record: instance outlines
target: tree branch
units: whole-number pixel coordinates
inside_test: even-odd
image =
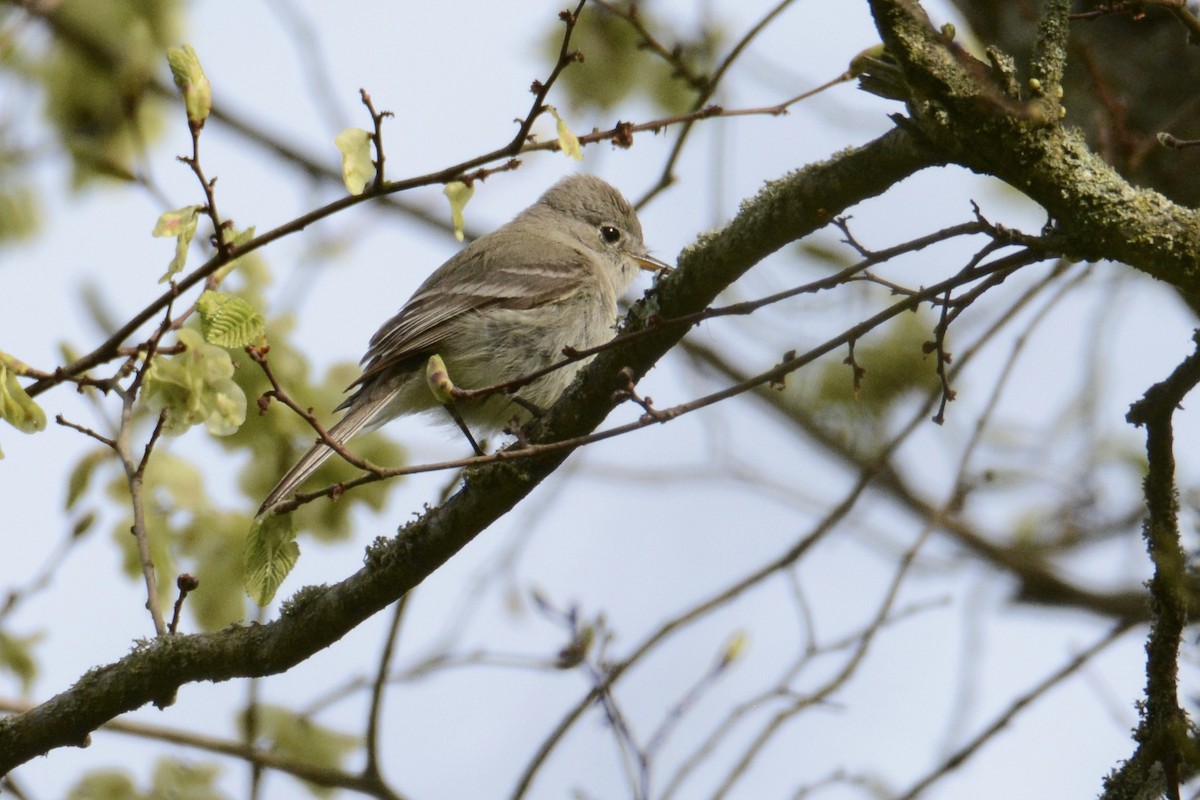
[[[150,703],[168,704],[179,687],[197,681],[217,681],[281,673],[336,641],[379,610],[396,601],[522,499],[570,454],[566,451],[524,461],[518,466],[502,462],[466,472],[464,489],[403,528],[395,539],[380,538],[368,551],[365,567],[333,587],[305,587],[285,604],[277,621],[208,634],[165,637],[141,645],[120,661],[92,670],[67,690],[29,711],[0,720],[0,774],[60,746],[83,746],[90,732],[118,715]],[[678,316],[702,310],[717,294],[765,256],[820,227],[850,205],[876,195],[920,169],[940,162],[908,132],[897,129],[862,147],[795,172],[765,187],[726,228],[704,237],[681,255],[678,271],[659,286],[653,296],[637,303],[626,322],[629,328],[649,328],[655,315]],[[599,355],[559,404],[529,428],[529,440],[537,443],[587,432],[599,424],[615,402],[612,393],[614,377],[626,366],[640,377],[685,334],[685,330],[666,330]]]
[[[989,66],[973,58],[935,29],[916,0],[870,0],[870,6],[887,50],[900,65],[911,94],[908,104],[919,132],[944,153],[947,159],[977,172],[997,176],[1043,206],[1077,250],[1072,255],[1089,260],[1116,259],[1191,294],[1200,294],[1200,220],[1196,211],[1174,203],[1156,191],[1133,188],[1087,147],[1081,134],[1059,125],[1059,99],[1054,89],[1035,82],[1030,98],[1011,98]],[[1062,0],[1054,0],[1042,36],[1043,57],[1037,70],[1052,80],[1060,69],[1053,53],[1055,38],[1063,34],[1065,23],[1055,23]]]
[[[1161,783],[1160,791],[1172,800],[1180,800],[1180,782],[1195,770],[1197,744],[1188,738],[1192,727],[1178,700],[1178,661],[1188,614],[1188,562],[1180,540],[1174,454],[1173,416],[1185,396],[1200,383],[1200,331],[1193,335],[1198,349],[1181,363],[1166,380],[1151,387],[1129,410],[1127,421],[1146,430],[1148,468],[1144,483],[1147,517],[1142,530],[1155,572],[1149,584],[1153,620],[1147,646],[1147,680],[1140,724],[1133,737],[1139,743],[1135,754],[1109,780],[1107,790],[1112,797],[1128,797],[1131,791],[1145,791],[1146,785]]]

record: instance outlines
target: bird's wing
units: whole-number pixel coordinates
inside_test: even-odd
[[[372,338],[363,359],[364,371],[350,388],[361,385],[405,361],[434,353],[452,331],[454,322],[466,313],[497,307],[514,310],[524,310],[560,301],[576,293],[594,278],[594,268],[587,254],[565,242],[544,242],[537,248],[539,257],[535,260],[524,255],[528,248],[521,246],[520,238],[504,235],[507,231],[501,229],[472,244],[433,273],[398,313],[382,325]]]

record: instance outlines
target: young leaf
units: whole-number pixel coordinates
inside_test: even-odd
[[[0,350],[0,366],[7,367],[14,375],[21,376],[26,376],[30,374],[30,367],[26,364],[13,356]]]
[[[261,607],[270,603],[283,581],[296,564],[300,550],[294,539],[295,535],[290,514],[272,514],[268,513],[255,519],[247,536],[244,549],[244,576],[246,593]]]
[[[341,769],[344,757],[363,743],[360,737],[340,732],[314,722],[311,718],[280,706],[264,704],[257,708],[257,732],[269,743],[271,751],[296,762],[334,770]],[[308,788],[320,796],[326,796],[325,788],[310,783]]]
[[[174,257],[168,266],[167,272],[158,280],[161,284],[182,270],[186,262],[187,250],[196,232],[200,207],[194,205],[163,213],[158,219],[151,235],[162,238],[176,237],[176,249]]]
[[[561,151],[568,157],[581,162],[583,158],[581,146],[578,137],[573,133],[559,114],[556,108],[548,105],[547,109],[556,121],[556,128],[558,143]]]
[[[89,772],[76,782],[67,795],[67,800],[145,800],[146,795],[139,791],[133,781],[132,777],[122,770],[110,769],[102,769]]]
[[[455,387],[444,362],[440,355],[434,354],[428,360],[426,366],[426,378],[427,384],[437,401],[445,406],[454,402],[453,394]]]
[[[171,758],[162,758],[155,765],[150,794],[152,798],[171,798],[181,800],[224,800],[227,796],[217,788],[216,783],[221,768],[217,765],[210,763],[189,763]]]
[[[335,139],[335,144],[342,154],[342,165],[343,179],[347,189],[351,195],[358,195],[363,192],[367,184],[375,175],[375,166],[371,158],[371,133],[357,128],[346,128]]]
[[[39,641],[42,637],[38,635],[23,637],[16,637],[0,632],[0,669],[12,673],[20,680],[23,694],[27,694],[37,674],[37,665],[33,658],[32,645]]]
[[[196,305],[199,314],[202,334],[209,343],[228,348],[241,348],[258,341],[265,335],[265,320],[248,302],[241,298],[224,292],[206,291],[198,299]]]
[[[157,357],[147,371],[144,387],[143,402],[153,412],[166,411],[165,433],[180,434],[193,425],[203,423],[213,435],[229,435],[237,431],[245,419],[246,399],[244,392],[233,379],[235,369],[228,352],[220,347],[206,343],[198,331],[184,327],[176,334],[186,349],[183,353],[167,358]]]
[[[474,187],[460,181],[453,181],[445,185],[443,191],[450,203],[455,237],[460,243],[464,238],[464,216],[463,212],[466,205],[472,197],[474,192]]]
[[[69,511],[84,493],[90,484],[92,476],[97,468],[108,460],[111,456],[111,452],[105,448],[89,451],[72,469],[68,479],[68,489],[65,508]]]
[[[29,396],[18,382],[14,373],[5,360],[0,360],[0,418],[7,421],[19,430],[26,433],[33,433],[43,430],[47,424],[44,412]]]
[[[189,44],[181,48],[168,48],[167,57],[174,81],[184,97],[188,119],[194,130],[203,126],[211,110],[211,85],[204,72],[197,54]]]

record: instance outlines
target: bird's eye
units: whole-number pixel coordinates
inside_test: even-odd
[[[603,225],[598,229],[605,242],[612,244],[618,242],[621,238],[621,232],[617,227],[610,225]]]

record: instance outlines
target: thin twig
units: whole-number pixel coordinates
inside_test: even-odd
[[[192,156],[181,156],[177,159],[190,168],[200,183],[206,199],[205,205],[201,209],[208,217],[213,226],[212,243],[219,256],[227,262],[233,259],[231,244],[226,241],[224,231],[229,223],[222,220],[217,209],[215,191],[216,177],[207,178],[200,162],[200,137],[202,130],[202,125],[189,124],[192,142]]]
[[[723,77],[735,61],[761,31],[791,4],[794,0],[781,0],[742,36],[714,71],[703,91],[698,94],[693,106],[693,111],[697,111],[706,106],[715,93]],[[683,148],[693,127],[694,119],[684,123],[662,170],[658,181],[636,204],[639,208],[643,206],[674,182],[674,168],[682,154]],[[795,99],[801,99],[806,95],[802,95]]]
[[[383,785],[384,778],[379,766],[379,729],[384,695],[390,669],[395,653],[398,636],[411,593],[406,594],[394,605],[392,617],[385,639],[384,647],[371,688],[370,702],[365,741],[366,756],[367,760],[362,772],[363,778]]]
[[[1026,692],[1015,698],[1011,704],[977,735],[946,758],[941,764],[899,796],[896,800],[916,800],[933,784],[948,775],[964,763],[984,745],[998,734],[1008,728],[1014,718],[1035,701],[1083,667],[1108,646],[1118,639],[1134,625],[1130,622],[1122,621],[1092,645],[1069,660],[1060,668],[1046,677]]]
[[[303,419],[318,435],[318,442],[328,447],[353,466],[371,474],[382,476],[386,471],[349,451],[344,444],[332,438],[327,430],[316,417],[311,408],[304,408],[286,392],[270,366],[268,356],[269,349],[251,345],[244,348],[249,357],[260,366],[272,388],[263,394],[259,401],[259,410],[265,410],[267,399],[276,399]]]
[[[187,573],[183,573],[178,576],[176,583],[179,594],[173,608],[172,620],[168,626],[168,632],[173,635],[177,633],[183,606],[187,596],[190,592],[195,590],[199,585],[198,579]]]
[[[299,760],[248,744],[197,733],[191,730],[185,730],[115,718],[99,727],[100,731],[126,735],[232,757],[265,769],[275,770],[320,787],[345,789],[383,800],[402,800],[402,796],[361,777],[339,769],[317,766],[309,760]],[[34,704],[23,701],[0,700],[0,710],[12,713],[24,713],[34,709]]]
[[[704,91],[710,82],[710,78],[693,70],[683,58],[681,47],[668,48],[653,35],[645,24],[639,10],[639,5],[634,1],[623,7],[607,0],[593,0],[593,4],[602,8],[607,12],[626,21],[638,34],[641,39],[637,47],[656,54],[671,66],[674,73],[673,77],[679,77],[698,92]]]
[[[377,112],[370,96],[364,88],[360,88],[360,97],[363,104],[367,109],[372,120],[373,128],[371,136],[376,155],[374,162],[376,170],[374,181],[374,186],[377,190],[382,189],[385,182],[384,166],[386,159],[383,148],[382,125],[384,119],[395,116],[392,111]]]
[[[92,429],[77,423],[72,422],[68,420],[61,414],[57,414],[55,418],[56,424],[75,430],[95,440],[116,451],[118,446],[115,441],[103,435]]]

